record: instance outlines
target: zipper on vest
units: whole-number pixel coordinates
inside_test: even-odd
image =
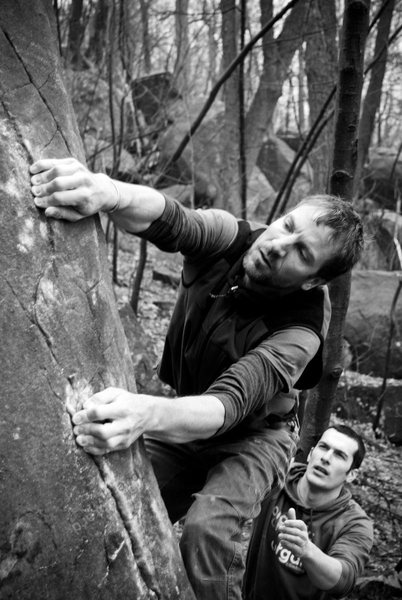
[[[198,355],[200,362],[201,362],[204,353],[207,345],[211,339],[213,334],[220,326],[226,320],[232,316],[234,312],[234,308],[229,306],[229,310],[219,318],[216,322],[211,325],[206,333]],[[225,297],[230,291],[229,289],[228,292],[217,297]],[[238,288],[238,286],[231,286],[234,288]]]
[[[222,298],[223,298],[235,293],[239,288],[239,286],[237,285],[233,285],[232,287],[223,294],[214,294],[211,292],[209,293],[209,297],[213,299]]]

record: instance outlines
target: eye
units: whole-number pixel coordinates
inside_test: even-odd
[[[294,227],[293,222],[291,219],[285,219],[284,224],[284,226],[287,231],[292,232],[294,231]]]
[[[335,451],[334,454],[339,458],[343,460],[347,460],[347,457],[343,452],[339,451]]]
[[[299,253],[301,257],[304,262],[308,262],[308,257],[304,248],[300,248],[299,246]]]
[[[308,257],[305,249],[303,245],[298,245],[297,248],[299,254],[303,262],[308,262]]]

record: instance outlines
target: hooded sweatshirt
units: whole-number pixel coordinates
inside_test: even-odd
[[[277,495],[263,504],[262,511],[255,524],[249,547],[244,587],[244,599],[249,600],[320,600],[327,598],[339,598],[349,593],[353,588],[358,577],[362,574],[373,543],[373,532],[372,523],[364,511],[352,498],[350,491],[344,487],[337,499],[314,509],[303,506],[297,491],[297,484],[306,469],[306,465],[296,462],[291,469],[284,489]],[[302,559],[295,556],[282,546],[278,538],[278,527],[286,518],[289,508],[296,508],[296,518],[302,520],[306,523],[311,541],[325,553],[341,561],[342,569],[340,579],[333,588],[324,592],[316,587],[310,580],[303,567]]]

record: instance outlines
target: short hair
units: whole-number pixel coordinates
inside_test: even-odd
[[[350,470],[359,468],[364,458],[366,451],[365,445],[361,436],[353,429],[350,426],[341,424],[335,424],[327,426],[326,430],[333,429],[354,440],[358,443],[358,448],[354,454],[352,464]]]
[[[332,229],[331,241],[334,245],[336,249],[332,257],[327,260],[318,271],[316,275],[323,278],[326,282],[348,271],[356,264],[360,257],[364,247],[364,238],[362,221],[359,215],[354,209],[350,203],[338,197],[326,194],[305,197],[295,208],[305,205],[314,206],[323,210],[322,214],[314,220],[319,225],[326,225]]]

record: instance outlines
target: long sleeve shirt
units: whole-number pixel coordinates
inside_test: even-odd
[[[220,433],[246,423],[250,425],[265,418],[269,414],[285,415],[294,406],[297,392],[294,388],[306,367],[320,349],[321,340],[316,331],[302,324],[294,324],[274,330],[257,344],[220,373],[218,377],[205,386],[203,381],[194,383],[194,390],[181,389],[180,376],[174,386],[179,394],[200,393],[212,394],[221,400],[225,408],[225,421]],[[183,208],[179,203],[166,198],[166,206],[163,214],[142,235],[165,251],[173,252],[180,251],[184,256],[181,295],[193,280],[199,279],[205,263],[213,266],[234,244],[239,232],[239,221],[227,212],[216,209],[195,211]],[[325,334],[330,316],[330,308],[327,291],[324,287],[322,294],[324,307],[321,333]],[[264,227],[260,224],[250,223],[251,232]],[[181,358],[175,354],[172,369],[176,369]],[[174,327],[179,327],[178,318],[173,316]],[[209,321],[206,315],[203,324]]]

